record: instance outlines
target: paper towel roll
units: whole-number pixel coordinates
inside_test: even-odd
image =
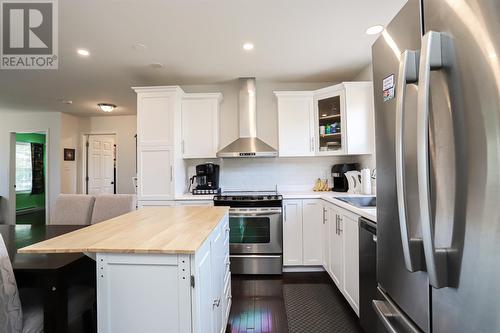
[[[371,195],[371,174],[370,169],[362,169],[361,172],[361,188],[362,194],[369,195]]]

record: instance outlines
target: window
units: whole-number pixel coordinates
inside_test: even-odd
[[[32,169],[31,148],[31,144],[26,142],[16,142],[16,192],[31,192],[32,188]]]

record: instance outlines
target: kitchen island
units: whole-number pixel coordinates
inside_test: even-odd
[[[97,267],[97,307],[99,332],[178,332],[215,333],[224,332],[231,304],[231,289],[230,284],[228,207],[148,207],[66,234],[20,249],[18,253],[85,253],[95,258]]]

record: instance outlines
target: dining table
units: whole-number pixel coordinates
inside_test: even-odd
[[[15,275],[18,288],[38,288],[43,292],[44,332],[49,333],[68,333],[68,289],[74,283],[84,284],[95,287],[95,262],[82,253],[31,254],[17,253],[18,249],[35,243],[62,235],[89,226],[87,225],[5,225],[0,225],[0,232],[6,245]]]

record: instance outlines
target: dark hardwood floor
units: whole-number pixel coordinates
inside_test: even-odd
[[[313,273],[285,273],[281,276],[236,275],[232,275],[232,304],[227,331],[227,333],[288,333],[288,326],[283,295],[283,285],[297,283],[301,284],[304,283],[312,284],[316,283],[325,284],[331,284],[334,289],[340,293],[336,288],[327,273],[323,272]],[[346,307],[350,306],[346,302]],[[352,316],[356,316],[353,311]]]
[[[46,224],[45,217],[45,210],[43,209],[39,210],[25,213],[16,214],[16,224],[31,225],[44,225]]]

